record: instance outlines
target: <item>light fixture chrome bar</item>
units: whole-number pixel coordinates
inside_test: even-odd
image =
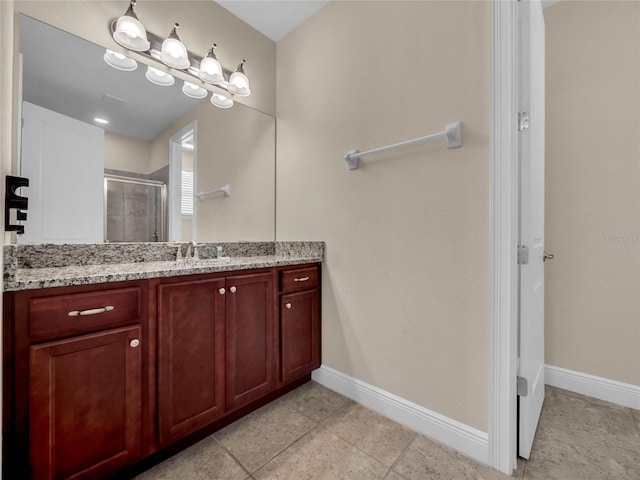
[[[231,188],[230,184],[227,184],[217,189],[205,192],[200,192],[194,195],[195,198],[199,201],[204,201],[203,197],[212,194],[216,193],[223,192],[225,197],[229,197],[231,194]]]
[[[456,148],[462,146],[461,129],[461,122],[459,121],[447,125],[444,131],[390,145],[362,152],[358,150],[352,150],[347,153],[344,158],[347,163],[350,171],[358,168],[359,164],[359,159],[364,156],[383,152],[398,148],[412,145],[434,139],[446,137],[447,141],[447,148]]]

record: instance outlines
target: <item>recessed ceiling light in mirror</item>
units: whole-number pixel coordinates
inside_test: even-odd
[[[109,124],[109,121],[106,119],[99,117],[95,117],[94,120],[94,122],[102,125],[106,125]]]

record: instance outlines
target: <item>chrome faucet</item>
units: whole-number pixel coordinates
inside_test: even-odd
[[[197,243],[194,241],[190,241],[187,247],[186,258],[186,259],[190,259],[198,260],[199,256],[197,248]]]

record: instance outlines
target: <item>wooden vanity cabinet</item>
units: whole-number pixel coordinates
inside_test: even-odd
[[[158,286],[158,438],[160,445],[165,445],[196,431],[221,417],[225,412],[225,278],[195,279],[183,276],[183,280],[166,280]]]
[[[194,442],[305,382],[320,364],[320,320],[319,265],[284,267],[22,291],[4,293],[4,437],[3,478],[40,480],[109,478],[138,471],[138,462],[156,453],[156,459]]]
[[[279,284],[280,338],[280,381],[285,384],[307,375],[320,366],[320,302],[319,282],[320,274],[318,264],[302,268],[286,269],[279,272],[280,280]]]
[[[99,478],[137,460],[140,454],[141,422],[141,348],[132,346],[140,342],[141,330],[139,326],[134,326],[30,346],[29,414],[31,475],[36,479]]]
[[[272,392],[276,386],[274,351],[274,272],[228,276],[195,276],[162,280],[158,286],[158,438],[160,445],[169,444],[210,424],[227,413],[252,402]]]
[[[4,388],[11,388],[9,412],[12,422],[5,431],[9,436],[3,471],[6,478],[42,479],[103,478],[138,460],[141,455],[141,440],[143,428],[143,369],[146,364],[147,312],[147,291],[145,282],[31,290],[5,294],[5,335],[8,327],[13,340],[8,364],[5,368]]]
[[[274,313],[274,271],[264,273],[233,276],[226,279],[227,288],[226,341],[226,397],[228,410],[233,410],[248,404],[272,392],[276,387]]]

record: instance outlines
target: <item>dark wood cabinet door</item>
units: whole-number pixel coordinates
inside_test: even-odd
[[[166,444],[195,431],[207,425],[225,414],[224,388],[225,382],[225,321],[225,279],[208,279],[160,285],[158,293],[158,396],[159,444]]]
[[[319,345],[319,314],[318,293],[317,289],[305,292],[282,295],[280,308],[281,316],[281,357],[282,381],[286,383],[308,374],[320,366]]]
[[[227,405],[230,410],[249,403],[273,391],[276,385],[275,377],[274,308],[274,278],[273,273],[234,276],[226,278],[227,292],[226,305],[227,309],[226,324],[226,373],[227,377],[226,388]]]
[[[116,472],[119,468],[136,460],[140,454],[141,408],[141,328],[134,326],[37,345],[30,347],[29,409],[31,471],[33,480],[48,480],[86,478],[98,478]]]

